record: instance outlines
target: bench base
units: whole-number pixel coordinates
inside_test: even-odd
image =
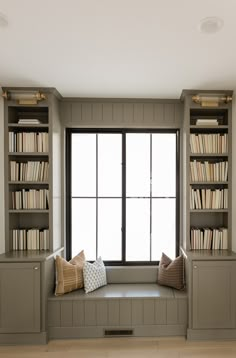
[[[110,284],[98,290],[86,295],[82,289],[59,297],[51,296],[48,301],[48,316],[49,338],[83,338],[113,336],[163,336],[186,335],[187,323],[187,297],[186,293],[153,284]]]
[[[119,337],[155,337],[180,336],[186,336],[186,325],[149,325],[151,326],[121,327],[122,326],[116,327],[66,327],[49,327],[49,339],[69,339],[90,338]]]

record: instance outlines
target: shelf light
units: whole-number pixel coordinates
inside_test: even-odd
[[[232,101],[232,96],[220,95],[198,95],[200,94],[192,96],[193,103],[194,102],[201,105],[203,107],[217,107],[221,104],[219,103],[226,103],[226,104]]]
[[[24,90],[6,90],[8,91],[4,91],[2,95],[6,100],[12,100],[19,101],[17,102],[21,105],[34,105],[38,103],[38,102],[46,99],[46,96],[42,93],[39,91],[35,90],[22,91]]]

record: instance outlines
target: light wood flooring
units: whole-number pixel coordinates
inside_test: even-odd
[[[159,358],[203,358],[236,357],[236,341],[212,341],[190,342],[181,337],[167,338],[136,338],[115,338],[93,339],[69,340],[52,340],[47,345],[39,346],[0,346],[0,357],[3,358],[86,358],[92,357],[97,358],[146,358],[152,357]]]

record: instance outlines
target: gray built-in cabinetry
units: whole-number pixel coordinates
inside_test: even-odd
[[[47,343],[47,295],[52,292],[54,281],[54,255],[62,250],[61,217],[61,126],[59,116],[59,105],[58,94],[52,89],[42,89],[46,99],[36,104],[20,104],[16,101],[6,99],[4,111],[5,161],[4,169],[5,179],[5,245],[6,253],[0,255],[0,285],[1,289],[0,308],[0,343]],[[4,91],[16,90],[11,88],[3,88]],[[27,120],[38,120],[34,122],[27,122]]]
[[[222,102],[218,106],[202,105],[194,102],[192,97],[198,94],[214,96],[232,96],[232,91],[189,91],[182,92],[182,99],[184,103],[184,115],[182,148],[183,158],[183,195],[182,230],[183,243],[182,250],[186,259],[186,279],[189,301],[187,338],[192,339],[236,338],[235,302],[236,272],[236,256],[232,250],[232,104]]]

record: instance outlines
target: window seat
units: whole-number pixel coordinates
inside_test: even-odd
[[[108,285],[100,288],[93,292],[86,294],[82,289],[57,297],[52,294],[48,299],[48,327],[50,339],[69,338],[102,337],[107,336],[161,336],[186,335],[187,319],[187,296],[186,292],[158,285],[156,282],[157,268],[147,267],[143,268],[139,267],[116,268],[107,268],[107,277]],[[129,282],[132,280],[137,281],[141,280],[142,282]],[[142,273],[141,278],[137,273]],[[119,282],[122,280],[126,282]]]

